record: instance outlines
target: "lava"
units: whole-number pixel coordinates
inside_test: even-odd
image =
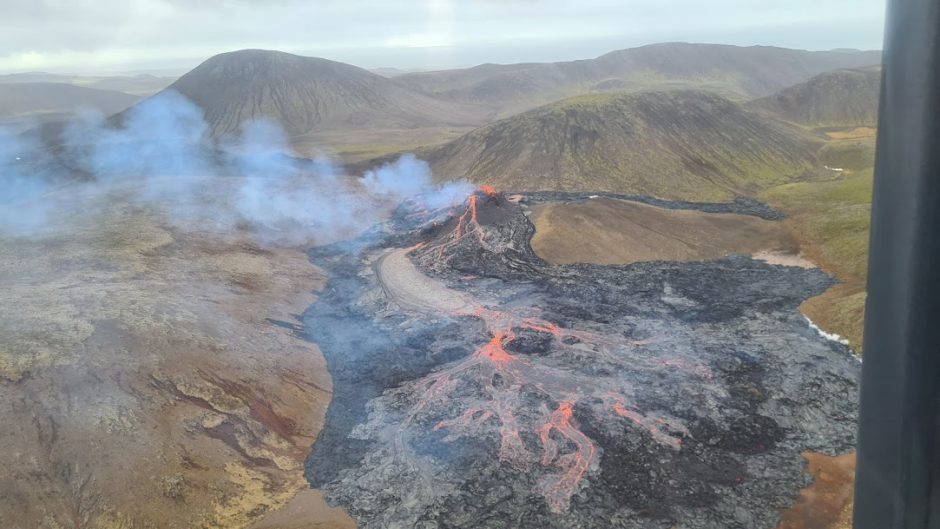
[[[635,264],[629,266],[551,265],[539,259],[530,244],[534,229],[522,206],[480,189],[461,206],[430,210],[401,206],[389,221],[354,241],[311,250],[311,260],[330,274],[330,282],[304,317],[307,330],[325,353],[334,381],[333,401],[305,466],[307,478],[367,529],[426,526],[496,528],[510,525],[533,529],[580,527],[774,527],[783,504],[806,483],[799,452],[808,449],[838,452],[852,447],[855,411],[846,395],[857,395],[857,361],[807,331],[796,310],[800,303],[832,285],[823,272],[767,265],[739,255],[712,262]],[[674,304],[676,297],[694,300],[695,304]]]
[[[478,243],[484,248],[486,248],[486,244],[483,230],[478,221],[478,204],[479,194],[475,193],[469,196],[467,200],[468,205],[463,214],[458,217],[456,225],[452,232],[448,236],[446,240],[434,246],[433,249],[437,250],[439,259],[443,257],[447,250],[456,246],[467,236],[472,235],[476,237]],[[479,191],[486,197],[491,197],[495,196],[495,190],[488,186],[482,186]]]
[[[452,317],[474,317],[482,320],[490,339],[465,359],[414,383],[417,400],[400,427],[396,444],[403,451],[408,444],[409,431],[434,404],[450,399],[462,384],[472,381],[488,396],[481,404],[470,406],[455,417],[436,421],[433,431],[447,430],[446,441],[463,436],[480,436],[489,424],[498,424],[500,461],[523,470],[538,461],[543,467],[561,470],[542,477],[540,490],[551,510],[557,513],[564,512],[597,458],[597,446],[579,427],[574,416],[575,407],[582,398],[592,398],[611,403],[607,407],[613,415],[628,419],[632,425],[643,428],[656,442],[676,450],[681,449],[681,439],[689,433],[678,421],[663,417],[643,414],[626,406],[627,394],[597,393],[590,378],[579,373],[533,362],[510,353],[505,346],[514,340],[521,329],[548,334],[558,348],[580,354],[587,348],[600,356],[618,355],[629,348],[640,347],[650,342],[563,328],[538,316],[541,311],[538,307],[502,310],[480,303],[471,310],[454,312]],[[471,235],[485,248],[485,232],[478,220],[479,199],[495,195],[493,188],[485,186],[479,190],[485,195],[472,194],[452,231],[442,237],[443,241],[432,245],[418,244],[409,251],[427,250],[436,251],[439,258]],[[517,408],[524,387],[535,388],[558,406],[553,411],[545,410],[537,420]],[[521,433],[523,427],[537,435],[541,443],[541,455],[533,453],[538,447],[528,448]],[[645,367],[655,368],[671,360],[650,359]],[[572,344],[582,344],[576,352]]]
[[[539,430],[539,436],[544,448],[541,464],[546,466],[553,464],[563,469],[562,476],[549,484],[545,493],[546,500],[550,508],[555,512],[561,512],[566,510],[572,494],[593,461],[596,450],[593,442],[582,432],[572,424],[573,402],[564,400],[550,416],[548,421]],[[552,431],[558,432],[561,436],[575,445],[576,449],[573,453],[558,456],[558,443],[551,436]]]
[[[612,411],[617,415],[628,419],[637,425],[646,429],[652,436],[655,440],[676,450],[681,448],[681,439],[689,435],[688,430],[680,424],[668,420],[663,418],[645,416],[627,408],[620,399],[612,405]]]
[[[516,357],[508,353],[505,349],[502,344],[505,337],[503,333],[497,332],[493,337],[489,343],[480,350],[480,354],[484,356],[490,361],[496,364],[506,364],[517,361]]]

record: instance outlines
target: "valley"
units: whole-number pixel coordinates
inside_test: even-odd
[[[24,204],[49,216],[34,233],[0,232],[0,276],[7,301],[0,308],[0,416],[8,423],[0,465],[0,525],[14,529],[100,528],[327,529],[401,527],[581,527],[692,528],[841,529],[851,510],[852,469],[877,97],[879,53],[668,43],[612,52],[594,59],[382,75],[337,61],[262,50],[218,54],[179,78],[0,78],[0,112],[17,120],[11,138],[46,147],[52,158],[30,166],[48,187],[0,204],[0,229]],[[100,124],[123,135],[65,133],[65,120],[89,105],[109,117]],[[0,170],[20,175],[20,143],[0,144]],[[105,163],[131,152],[133,161],[115,170]],[[803,317],[850,344],[824,338]]]

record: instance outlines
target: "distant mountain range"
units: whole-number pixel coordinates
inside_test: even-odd
[[[784,89],[777,93],[749,103],[749,107],[766,111],[792,122],[807,126],[818,127],[874,126],[877,120],[878,100],[880,88],[881,72],[878,66],[860,69],[844,69],[820,74],[805,82]]]
[[[43,83],[62,83],[82,87],[116,91],[134,95],[143,96],[154,94],[171,84],[175,78],[150,75],[146,74],[133,75],[97,76],[65,75],[41,72],[28,72],[14,74],[0,75],[0,84]]]
[[[809,51],[760,46],[745,47],[711,44],[665,43],[611,52],[594,59],[563,62],[501,65],[486,64],[466,69],[408,74],[397,77],[397,81],[418,91],[450,101],[481,104],[493,109],[495,114],[504,116],[567,97],[592,92],[630,91],[681,86],[709,89],[737,99],[751,99],[767,95],[829,70],[873,65],[880,62],[881,54],[877,51],[840,50],[836,51]]]
[[[140,97],[122,92],[76,86],[69,84],[50,82],[18,82],[16,83],[0,83],[0,120],[23,118],[42,120],[63,119],[71,115],[79,108],[95,109],[106,115],[121,111],[138,101]]]
[[[165,88],[177,91],[201,108],[215,138],[238,133],[244,122],[263,119],[281,124],[294,143],[361,153],[355,171],[405,151],[415,151],[430,162],[439,179],[467,178],[509,190],[590,190],[635,193],[694,200],[722,200],[800,176],[815,165],[818,142],[805,130],[811,127],[872,124],[875,113],[880,52],[849,50],[815,52],[768,47],[670,43],[616,51],[594,59],[564,62],[503,65],[488,64],[466,69],[416,73],[382,70],[382,75],[340,62],[263,50],[241,50],[212,57]],[[110,95],[96,104],[115,110],[133,102],[128,94]],[[25,85],[0,82],[0,89],[22,90]],[[93,98],[94,89],[66,88]]]
[[[748,99],[769,94],[828,70],[878,63],[879,52],[846,51],[814,52],[765,47],[742,47],[702,44],[663,44],[618,51],[590,60],[553,63],[503,65],[483,65],[469,69],[396,75],[390,78],[353,66],[323,59],[303,57],[275,51],[246,50],[216,55],[176,81],[168,89],[177,90],[202,108],[215,136],[235,133],[244,121],[265,118],[282,124],[290,136],[381,129],[406,132],[431,127],[474,127],[517,112],[575,95],[684,87],[709,90],[737,99]]]
[[[121,112],[144,97],[154,94],[169,85],[174,79],[143,74],[130,76],[91,76],[65,75],[42,72],[27,72],[14,74],[0,75],[0,126],[13,131],[24,131],[35,127],[37,123],[46,124],[43,128],[43,135],[49,135],[53,131],[61,130],[63,123],[73,117],[80,109],[90,109],[109,115]]]
[[[813,166],[818,143],[805,132],[764,115],[745,110],[741,105],[708,91],[677,90],[619,94],[585,95],[551,104],[485,126],[446,144],[419,152],[419,156],[429,161],[437,178],[445,180],[464,178],[509,190],[548,190],[625,192],[699,201],[725,200],[800,176]]]

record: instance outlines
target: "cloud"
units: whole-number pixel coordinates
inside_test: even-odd
[[[190,67],[216,53],[245,48],[275,49],[327,57],[364,66],[449,66],[488,62],[583,58],[626,47],[673,40],[776,45],[814,49],[837,47],[878,48],[881,39],[884,5],[881,0],[847,0],[778,2],[770,0],[660,1],[642,0],[519,0],[508,2],[469,0],[354,0],[344,1],[152,0],[43,0],[35,2],[0,1],[4,14],[0,27],[0,70],[60,69],[140,69],[177,66]],[[429,57],[430,50],[451,47],[448,54]],[[431,59],[451,61],[447,64],[427,64]]]

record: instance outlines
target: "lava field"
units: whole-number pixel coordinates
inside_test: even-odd
[[[741,255],[708,262],[652,262],[625,266],[547,265],[528,245],[534,230],[522,206],[489,189],[481,189],[459,207],[430,211],[406,202],[389,221],[357,239],[312,250],[309,258],[330,276],[326,289],[304,315],[306,332],[326,356],[334,387],[325,425],[307,460],[307,478],[334,504],[344,507],[363,528],[772,528],[808,481],[801,452],[843,453],[854,448],[859,365],[846,347],[821,337],[798,312],[799,303],[827,289],[834,281],[821,271],[771,265]],[[765,214],[750,204],[741,204],[743,214]]]

